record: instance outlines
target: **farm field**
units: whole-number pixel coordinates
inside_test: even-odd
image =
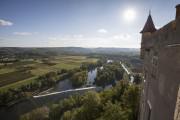
[[[89,58],[86,56],[69,56],[63,55],[65,56],[49,57],[51,58],[41,59],[24,59],[17,62],[11,63],[5,64],[7,65],[0,64],[0,91],[5,90],[11,88],[15,88],[22,85],[28,84],[34,81],[34,79],[41,75],[45,74],[52,71],[57,71],[61,69],[72,69],[78,67],[80,67],[81,63],[86,62],[95,62],[98,60],[95,58]]]

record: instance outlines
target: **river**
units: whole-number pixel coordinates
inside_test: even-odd
[[[39,95],[50,94],[48,93],[63,91],[67,90],[74,89],[69,79],[64,79],[66,80],[62,80],[57,83],[54,87],[40,93]],[[87,83],[83,86],[82,87],[96,86],[94,84],[97,73],[97,68],[93,69],[89,71],[88,70]]]

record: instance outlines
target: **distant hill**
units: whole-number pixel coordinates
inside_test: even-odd
[[[54,47],[38,48],[34,48],[12,47],[0,47],[0,56],[33,56],[51,56],[65,54],[75,55],[77,54],[81,55],[90,54],[122,54],[120,55],[126,54],[130,54],[139,55],[139,49],[133,48],[92,48],[74,47]]]

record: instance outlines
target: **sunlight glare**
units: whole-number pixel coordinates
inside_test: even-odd
[[[132,9],[128,8],[130,9],[126,9],[123,14],[124,20],[130,22],[134,21],[136,18],[136,11],[135,10],[131,8]]]

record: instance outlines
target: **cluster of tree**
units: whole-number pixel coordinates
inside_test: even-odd
[[[142,72],[142,61],[139,56],[139,52],[137,51],[135,52],[134,53],[134,54],[130,52],[128,52],[124,54],[123,53],[117,54],[102,54],[100,55],[99,53],[98,57],[102,59],[102,58],[106,60],[110,59],[114,61],[121,61],[127,66],[134,70],[137,70],[134,72],[140,72],[138,73]],[[95,55],[91,55],[92,57],[96,57]]]
[[[72,83],[72,86],[78,88],[76,87],[80,87],[86,84],[87,78],[87,71],[80,71],[82,72],[78,72],[74,74],[73,75],[70,79]]]
[[[39,113],[38,116],[35,111],[38,111],[39,109],[34,110],[31,112],[27,114],[21,116],[21,120],[32,120],[31,118],[33,118],[33,120],[39,120],[39,119],[43,120],[137,120],[138,111],[139,105],[139,86],[137,85],[129,85],[128,81],[121,80],[115,87],[114,87],[110,89],[103,91],[99,93],[91,91],[81,96],[82,95],[75,95],[68,98],[60,101],[59,103],[53,104],[49,107],[49,112],[42,115],[47,116],[49,117],[44,119],[44,117],[40,118],[38,117],[42,114]]]
[[[104,66],[102,65],[106,63],[106,60],[101,57],[101,59],[100,57],[98,61],[94,63],[90,62],[86,62],[82,63],[80,67],[81,69],[90,71],[98,67]]]
[[[24,92],[23,92],[19,89],[9,89],[8,91],[0,92],[0,107],[2,107],[13,104],[15,101],[16,100],[17,101],[18,100],[19,101],[25,98],[25,96],[26,96]]]
[[[96,79],[95,80],[96,85],[104,87],[107,85],[112,84],[114,84],[115,80],[121,80],[123,78],[124,70],[119,63],[113,62],[115,63],[106,64],[102,67],[104,68],[98,68],[97,75]]]
[[[20,118],[23,120],[48,120],[49,116],[48,117],[49,109],[50,108],[44,107],[40,107],[42,108],[38,108],[34,110],[30,113],[28,113]]]
[[[0,59],[0,63],[5,63],[3,64],[8,63],[12,63],[20,61],[19,60],[15,58],[5,58],[1,57]]]
[[[77,68],[68,70],[62,69],[60,74],[64,74],[67,76],[63,77],[63,79],[67,79],[68,78],[71,82],[73,87],[78,88],[76,87],[80,87],[86,84],[87,78],[88,74],[87,76],[87,70],[88,72],[87,67],[85,68],[79,67],[81,68]]]
[[[90,71],[91,70],[96,68],[97,67],[97,63],[91,63],[85,62],[83,63],[82,63],[80,67],[81,67],[81,69]]]

